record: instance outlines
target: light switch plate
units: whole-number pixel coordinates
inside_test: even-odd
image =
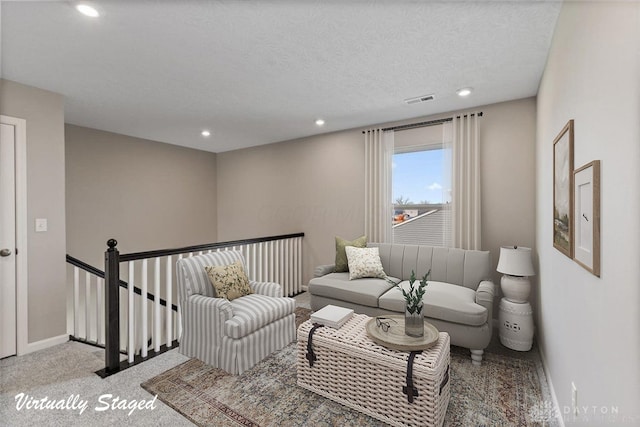
[[[37,218],[35,221],[35,231],[38,232],[45,232],[48,230],[48,226],[47,219],[45,218]]]

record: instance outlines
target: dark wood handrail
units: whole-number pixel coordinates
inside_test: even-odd
[[[77,267],[92,274],[104,279],[105,277],[105,272],[98,269],[74,257],[67,254],[66,257],[66,262]],[[121,288],[128,289],[129,285],[128,283],[122,280],[119,280],[119,284]],[[141,296],[142,294],[142,290],[134,285],[134,293]],[[151,301],[155,301],[155,297],[153,294],[147,293],[147,299]],[[166,307],[167,303],[164,299],[160,298],[160,304]],[[173,311],[178,311],[177,305],[173,304],[172,303],[171,307]]]
[[[293,233],[295,234],[290,234],[257,238],[204,244],[180,248],[170,249],[165,249],[125,254],[120,254],[119,257],[120,262],[126,262],[130,261],[174,255],[220,248],[236,246],[287,239],[291,238],[304,237],[304,233]]]

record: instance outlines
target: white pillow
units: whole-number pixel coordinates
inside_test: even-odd
[[[383,279],[387,277],[384,271],[379,254],[379,250],[378,247],[365,248],[359,248],[351,246],[346,246],[345,249],[348,261],[349,271],[349,280],[352,280],[360,278],[381,278]]]

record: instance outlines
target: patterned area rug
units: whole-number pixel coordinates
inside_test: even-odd
[[[296,385],[296,344],[292,343],[241,375],[234,376],[193,359],[175,367],[141,384],[143,388],[199,426],[381,426],[386,424],[301,388]],[[471,365],[468,350],[451,346],[451,397],[444,426],[536,426],[531,416],[542,401],[540,382],[534,362],[485,352],[482,367]],[[298,325],[308,318],[310,310],[299,308],[295,311]]]

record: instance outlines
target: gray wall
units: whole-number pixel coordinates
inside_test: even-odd
[[[218,236],[221,241],[300,231],[305,232],[303,270],[303,286],[311,279],[315,265],[332,263],[335,255],[334,239],[336,235],[351,239],[364,234],[364,145],[361,129],[345,131],[218,154]],[[483,212],[482,232],[484,249],[491,250],[495,266],[498,260],[499,246],[509,244],[533,247],[535,243],[535,138],[536,105],[534,97],[478,108],[485,113],[481,123],[482,134]],[[409,122],[424,120],[419,117]],[[496,274],[496,284],[500,277]]]
[[[65,258],[66,241],[65,228],[65,185],[64,100],[61,95],[47,91],[5,80],[0,80],[0,114],[26,119],[27,167],[28,291],[28,342],[32,343],[45,339],[66,334],[66,311],[65,288],[66,279]],[[36,218],[47,218],[49,231],[36,233],[34,226]]]
[[[217,237],[216,182],[216,154],[72,125],[66,125],[67,253],[102,269],[107,239],[116,238],[121,253],[178,247],[215,242]]]
[[[548,60],[538,95],[537,158],[537,242],[539,262],[538,339],[566,425],[640,425],[640,309],[639,265],[640,253],[640,144],[640,2],[565,2],[559,17]],[[553,171],[553,140],[569,119],[575,119],[574,163],[577,168],[593,160],[601,160],[601,278],[595,276],[552,247]],[[580,414],[574,419],[571,413],[571,381],[577,386]]]

